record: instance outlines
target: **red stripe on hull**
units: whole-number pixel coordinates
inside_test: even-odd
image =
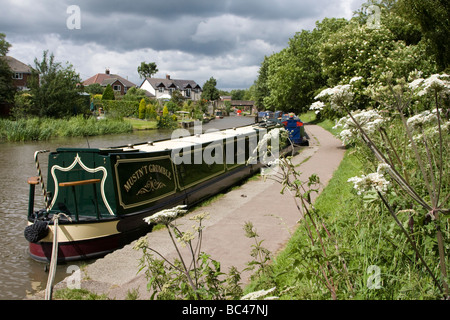
[[[143,230],[137,230],[133,232],[123,233],[118,234],[105,237],[73,242],[59,243],[58,246],[58,262],[65,262],[70,261],[92,259],[101,257],[111,252],[120,248],[150,231],[148,228]],[[51,260],[52,248],[52,242],[39,242],[37,243],[29,243],[29,254],[34,259],[43,262],[48,262]]]

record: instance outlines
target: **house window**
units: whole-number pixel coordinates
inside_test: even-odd
[[[18,80],[22,80],[23,78],[23,73],[14,73],[13,75],[13,79]]]
[[[191,89],[187,88],[189,89],[186,89],[186,97],[191,97]]]
[[[114,91],[121,91],[121,86],[119,85],[114,85],[113,88]]]
[[[169,92],[171,96],[175,90],[174,88],[169,88]]]
[[[160,87],[158,88],[160,93],[163,93],[164,91],[164,87]]]

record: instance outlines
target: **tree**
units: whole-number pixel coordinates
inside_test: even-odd
[[[267,85],[268,73],[269,57],[265,56],[260,68],[259,71],[258,77],[254,84],[255,88],[255,104],[258,108],[263,109],[269,109],[267,108],[269,107],[264,104],[264,98],[268,97],[270,95],[270,91]]]
[[[216,78],[215,80],[212,76],[209,80],[207,80],[203,86],[203,91],[201,97],[203,99],[205,99],[209,101],[213,101],[218,100],[220,96],[219,91],[216,87],[217,83]]]
[[[13,102],[15,93],[15,89],[12,78],[13,74],[6,61],[3,57],[5,57],[11,46],[5,39],[6,35],[0,32],[0,107],[2,110],[4,106]],[[2,113],[6,113],[7,111],[0,110],[0,114]]]
[[[265,58],[260,70],[260,74],[256,84],[255,94],[258,107],[262,103],[266,109],[277,110],[300,113],[306,111],[313,100],[316,91],[326,83],[326,79],[322,73],[321,62],[318,54],[321,43],[327,39],[332,33],[341,28],[348,22],[344,19],[325,19],[321,22],[316,23],[316,28],[312,31],[304,30],[296,33],[294,37],[289,40],[289,46],[277,53]]]
[[[115,100],[115,97],[113,89],[111,85],[109,84],[108,84],[105,89],[102,96],[102,100]]]
[[[48,55],[48,51],[44,51],[42,61],[35,59],[35,67],[32,71],[32,76],[29,83],[33,104],[32,114],[42,117],[66,117],[77,113],[84,112],[89,109],[89,105],[80,94],[83,90],[83,87],[79,85],[81,81],[79,74],[75,72],[72,65],[68,64],[64,66],[55,61],[53,54]]]
[[[155,74],[158,72],[157,66],[155,62],[145,63],[146,62],[141,62],[141,65],[137,68],[138,74],[139,74],[141,78],[145,78],[149,77],[150,78]]]
[[[184,99],[182,94],[180,90],[174,90],[172,93],[170,101],[174,103],[176,106],[176,108],[181,108],[183,104]]]
[[[87,93],[94,94],[92,95],[99,94],[103,94],[104,88],[98,83],[94,83],[90,85],[84,87],[84,91]]]
[[[430,41],[429,52],[435,56],[439,71],[442,71],[450,68],[450,5],[448,0],[436,0],[432,1],[414,0],[398,0],[398,12],[409,21],[414,24],[419,24],[424,37]]]

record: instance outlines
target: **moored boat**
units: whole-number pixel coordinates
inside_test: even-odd
[[[57,230],[58,262],[95,258],[117,249],[150,231],[150,226],[142,219],[159,211],[179,205],[191,206],[227,188],[258,171],[262,165],[259,161],[247,162],[259,141],[268,130],[272,130],[275,126],[262,127],[257,124],[243,127],[191,135],[182,134],[171,139],[119,147],[94,149],[72,148],[60,148],[49,154],[46,184],[40,172],[37,152],[35,156],[39,175],[29,179],[30,190],[28,214],[28,225],[25,231],[25,237],[29,242],[29,252],[32,258],[41,261],[51,261],[56,224]],[[45,208],[34,211],[35,187],[43,190]]]

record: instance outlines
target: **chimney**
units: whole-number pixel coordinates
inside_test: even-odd
[[[110,73],[110,71],[108,67],[105,72],[108,76]]]
[[[169,80],[170,80],[170,75],[166,74],[166,79]]]

